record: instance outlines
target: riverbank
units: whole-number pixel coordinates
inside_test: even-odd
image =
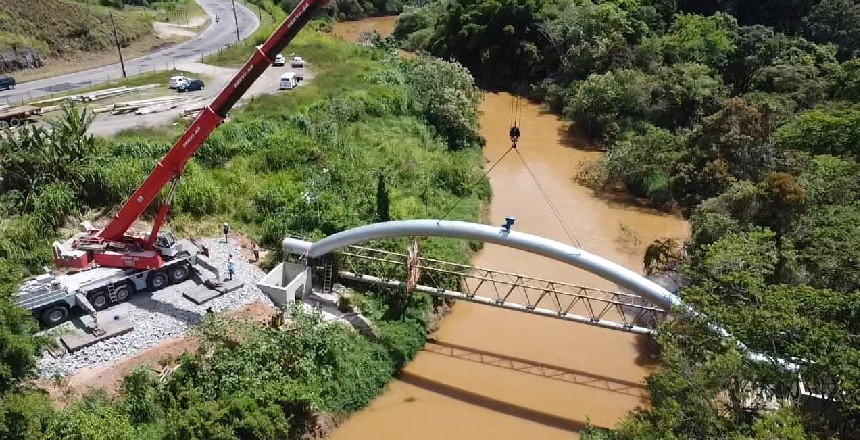
[[[490,439],[567,439],[585,427],[588,421],[598,426],[611,427],[632,409],[649,404],[643,380],[655,367],[652,342],[631,335],[459,302],[437,332],[435,341],[425,347],[388,388],[385,394],[334,432],[332,439],[424,439],[453,438]],[[689,235],[689,225],[680,218],[603,199],[574,181],[578,164],[602,156],[582,140],[570,137],[569,124],[537,106],[523,102],[522,133],[518,149],[581,247],[641,273],[644,249],[653,239],[668,237],[683,239]],[[493,195],[488,214],[490,224],[503,224],[505,216],[516,216],[515,229],[570,243],[569,238],[519,157],[510,155],[489,174]],[[597,277],[544,258],[489,244],[472,259],[473,265],[596,287],[618,288]],[[508,133],[512,96],[501,93],[487,94],[481,105],[480,133],[485,137],[484,164],[494,163],[509,147]],[[393,29],[396,16],[385,20],[377,18],[365,25],[360,22],[337,23],[333,33],[347,39],[372,29],[381,31]],[[553,371],[557,374],[534,374],[538,371]]]

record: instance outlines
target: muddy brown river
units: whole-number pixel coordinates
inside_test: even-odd
[[[611,427],[630,410],[649,403],[643,380],[653,367],[651,343],[646,337],[490,307],[460,302],[443,322],[434,342],[429,344],[378,399],[339,428],[331,437],[336,440],[439,439],[571,439],[590,420],[593,425]],[[597,158],[601,153],[587,150],[586,142],[567,136],[568,124],[534,104],[522,102],[521,133],[518,149],[578,241],[584,249],[641,273],[644,248],[656,238],[687,238],[689,226],[683,220],[599,197],[573,180],[580,162]],[[489,210],[489,223],[501,225],[507,215],[516,217],[515,230],[536,234],[573,245],[520,159],[512,152],[489,175],[494,194]],[[617,290],[614,284],[563,263],[496,245],[487,245],[472,261],[476,266],[525,274],[541,278]],[[507,94],[487,94],[481,106],[480,132],[488,141],[484,152],[488,167],[511,147],[508,136],[512,98]],[[375,29],[385,36],[394,28],[394,16],[337,24],[334,33],[353,42],[362,31]]]

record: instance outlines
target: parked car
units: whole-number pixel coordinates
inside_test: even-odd
[[[304,61],[301,57],[297,56],[292,58],[291,63],[291,67],[304,67]]]
[[[189,80],[190,79],[184,76],[174,76],[169,79],[169,83],[168,85],[170,89],[178,89],[181,85],[186,84]]]
[[[275,58],[273,64],[273,66],[284,66],[286,62],[285,57],[281,54],[277,54]]]
[[[16,82],[14,78],[10,77],[0,77],[0,90],[5,90],[14,89],[16,84]]]
[[[290,89],[294,88],[298,86],[298,81],[294,72],[288,72],[283,74],[280,78],[279,88],[280,90],[285,89]]]
[[[199,79],[188,79],[188,81],[180,85],[177,89],[178,92],[184,92],[200,90],[204,90],[204,82]]]

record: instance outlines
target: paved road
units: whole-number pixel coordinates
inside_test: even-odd
[[[212,24],[198,36],[181,44],[137,58],[125,61],[127,75],[132,75],[142,71],[162,70],[198,60],[204,55],[226,45],[236,43],[236,26],[233,17],[231,0],[195,0],[212,19]],[[111,65],[84,71],[18,84],[15,89],[0,93],[0,103],[12,102],[47,95],[53,92],[60,92],[107,81],[110,77],[115,79],[121,75],[122,70],[120,64],[116,63]],[[260,25],[257,16],[243,5],[236,3],[236,12],[241,38],[244,39],[251,35]],[[214,19],[216,15],[220,20],[216,23]]]

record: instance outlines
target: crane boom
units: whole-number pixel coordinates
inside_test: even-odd
[[[55,255],[58,266],[78,266],[89,265],[90,256],[101,266],[149,269],[160,267],[162,263],[159,253],[153,247],[160,228],[164,221],[179,178],[191,157],[226,117],[229,111],[272,63],[272,59],[286,47],[328,0],[301,0],[286,19],[263,45],[257,47],[256,51],[214,99],[211,105],[203,109],[193,122],[103,230],[89,230],[85,235],[75,240],[72,246],[77,251],[77,255]],[[128,230],[151,204],[162,190],[172,182],[171,189],[155,220],[150,236],[145,240],[127,235]]]

